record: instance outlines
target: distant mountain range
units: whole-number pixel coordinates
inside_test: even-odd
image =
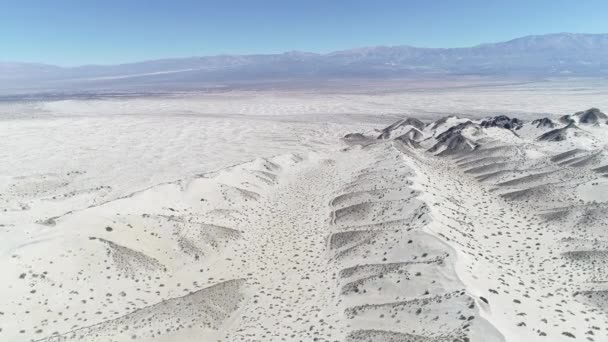
[[[373,78],[456,75],[505,76],[608,76],[608,34],[585,34],[559,33],[523,37],[504,42],[478,45],[464,48],[422,48],[407,46],[384,46],[360,48],[323,54],[293,51],[280,54],[254,55],[226,55],[155,60],[116,65],[90,65],[67,68],[41,64],[15,63],[0,63],[0,90],[37,89],[41,90],[66,89],[88,89],[173,88],[190,88],[207,85],[279,80]]]

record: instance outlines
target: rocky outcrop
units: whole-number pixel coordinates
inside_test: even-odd
[[[523,122],[516,118],[510,118],[504,115],[500,115],[488,119],[481,122],[480,126],[486,128],[491,127],[495,127],[513,130],[519,130],[523,126]]]
[[[555,124],[551,119],[547,118],[540,118],[542,119],[537,119],[533,121],[532,120],[532,125],[535,125],[537,129],[538,128],[555,128]]]
[[[572,120],[567,126],[560,128],[552,130],[543,134],[536,139],[542,141],[552,141],[556,142],[563,141],[567,140],[569,130],[570,131],[579,129]]]
[[[400,120],[383,129],[377,139],[388,139],[394,137],[399,136],[413,128],[417,129],[418,131],[422,131],[426,125],[423,122],[415,118],[407,118]]]
[[[471,128],[477,130],[479,129],[479,126],[471,121],[466,121],[468,122],[461,123],[450,128],[444,132],[438,135],[436,138],[439,142],[442,142],[448,140],[448,139],[456,134],[459,134],[466,129]]]
[[[585,111],[578,112],[574,114],[580,124],[597,124],[601,122],[606,122],[608,119],[608,115],[607,115],[596,108],[592,108]]]
[[[400,142],[411,148],[415,148],[416,149],[421,148],[420,143],[416,140],[412,138],[411,137],[409,134],[405,134],[395,138],[395,142],[396,141]]]
[[[367,138],[361,133],[348,133],[350,134],[346,134],[343,138],[349,140],[363,140]]]
[[[453,134],[445,139],[440,141],[428,150],[429,152],[434,153],[439,156],[456,155],[468,153],[476,149],[478,145],[469,139],[465,137],[459,132]]]
[[[607,115],[596,108],[591,108],[584,111],[577,112],[571,115],[565,115],[560,118],[560,122],[565,124],[576,123],[587,125],[592,125],[596,124],[605,123],[608,119],[608,115]]]

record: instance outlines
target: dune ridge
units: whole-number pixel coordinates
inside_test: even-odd
[[[418,341],[422,342],[603,341],[608,331],[607,295],[608,249],[605,169],[608,164],[606,126],[598,109],[574,114],[574,121],[545,125],[503,116],[480,119],[450,117],[431,122],[407,117],[387,127],[348,134],[338,146],[331,140],[322,148],[305,152],[279,154],[160,184],[105,201],[103,191],[78,203],[95,203],[58,215],[46,215],[57,211],[30,211],[29,217],[11,213],[11,226],[4,227],[0,264],[7,280],[0,286],[0,339],[12,341],[171,341]],[[13,191],[27,197],[39,191],[46,196],[87,173],[25,177]],[[574,125],[585,134],[566,134],[563,139],[537,139],[550,131]],[[57,203],[72,203],[69,195]]]

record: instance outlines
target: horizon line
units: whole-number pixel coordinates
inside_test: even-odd
[[[294,49],[274,52],[244,53],[221,53],[205,55],[200,55],[182,56],[141,59],[119,63],[110,64],[90,63],[71,65],[62,65],[42,62],[16,61],[8,60],[6,61],[0,60],[0,65],[5,64],[35,65],[65,69],[74,69],[86,67],[101,67],[122,66],[141,63],[171,60],[181,60],[201,58],[223,57],[234,56],[264,56],[283,55],[293,53],[309,54],[321,56],[325,56],[337,53],[357,50],[369,48],[380,48],[384,47],[389,48],[405,47],[410,48],[436,50],[465,49],[494,44],[507,43],[515,40],[533,37],[560,35],[574,35],[595,36],[608,35],[608,32],[602,33],[564,32],[552,32],[554,33],[532,34],[516,37],[506,40],[488,42],[483,42],[473,45],[454,47],[427,47],[404,44],[386,45],[368,45],[342,49],[332,50],[325,52],[300,50]]]

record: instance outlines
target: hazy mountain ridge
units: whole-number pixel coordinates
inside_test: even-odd
[[[41,64],[15,63],[0,63],[0,85],[5,84],[4,88],[14,88],[18,85],[63,88],[76,85],[81,87],[102,88],[139,86],[152,84],[167,86],[201,84],[215,84],[225,82],[291,79],[304,79],[401,77],[415,75],[548,76],[608,76],[608,34],[582,34],[560,33],[556,34],[523,37],[504,42],[485,44],[463,48],[422,48],[407,46],[381,46],[352,49],[322,54],[294,51],[277,54],[231,55],[165,59],[115,65],[89,65],[67,68]]]

